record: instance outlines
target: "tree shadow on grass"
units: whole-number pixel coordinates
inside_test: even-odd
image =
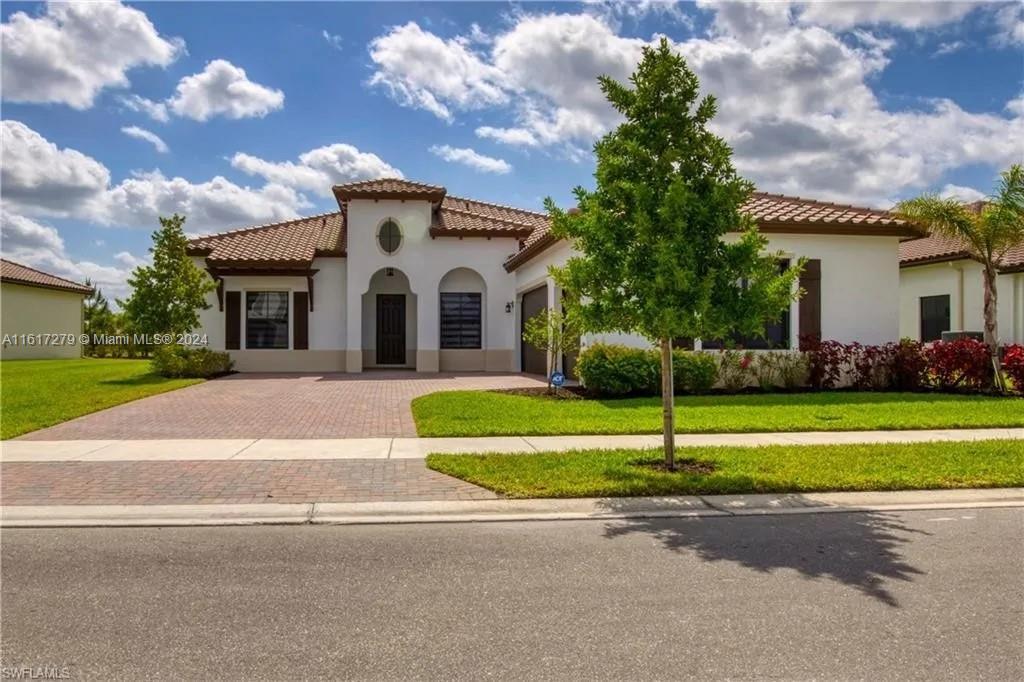
[[[107,379],[101,380],[97,383],[101,385],[122,386],[145,386],[163,384],[168,382],[168,379],[156,374],[145,374],[136,376],[114,379]]]
[[[908,563],[900,549],[910,541],[910,534],[928,534],[904,525],[896,515],[876,512],[845,512],[793,516],[777,515],[730,517],[666,518],[634,518],[608,523],[604,536],[611,539],[639,533],[655,538],[666,549],[678,553],[692,552],[702,560],[710,562],[732,562],[761,573],[772,573],[780,569],[796,570],[805,578],[830,580],[849,586],[891,607],[899,608],[900,604],[887,585],[893,581],[909,582],[924,572]],[[605,503],[607,511],[625,511],[630,503],[612,499]]]

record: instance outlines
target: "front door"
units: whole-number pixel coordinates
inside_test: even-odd
[[[547,302],[547,287],[543,285],[523,294],[521,304],[521,336],[525,330],[526,321],[546,308]],[[547,375],[547,358],[545,352],[527,343],[523,338],[521,344],[521,362],[522,372],[543,375]]]
[[[376,340],[376,364],[381,365],[406,365],[406,331],[405,294],[377,294]]]

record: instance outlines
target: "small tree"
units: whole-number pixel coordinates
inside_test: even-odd
[[[560,211],[550,198],[546,201],[556,236],[570,239],[581,253],[553,272],[556,282],[578,297],[577,313],[586,331],[637,332],[660,344],[666,468],[675,469],[672,339],[678,337],[723,339],[734,333],[763,336],[765,323],[778,318],[791,301],[802,264],[779,273],[779,254],[763,254],[767,242],[741,208],[753,190],[752,184],[738,176],[731,163],[731,148],[706,128],[718,106],[710,94],[698,101],[699,81],[664,38],[656,48],[646,48],[629,87],[605,76],[599,79],[604,94],[626,121],[596,143],[596,189],[575,189],[578,211]],[[722,238],[729,232],[738,232],[736,240],[727,243]]]
[[[114,315],[106,298],[98,287],[93,287],[92,292],[83,301],[83,331],[87,336],[86,355],[96,355],[96,349],[95,338],[100,335],[108,334],[112,331],[114,323]],[[88,278],[85,282],[87,286],[93,286]]]
[[[580,332],[574,315],[556,310],[545,308],[527,320],[524,326],[523,338],[525,342],[546,353],[548,368],[554,368],[558,357],[567,351],[575,350],[579,345]],[[551,379],[551,372],[548,372],[548,391],[553,393],[553,387]]]
[[[995,387],[1002,392],[1006,389],[1000,362],[997,310],[997,275],[1003,257],[1010,248],[1024,244],[1024,168],[1020,165],[1013,165],[1001,174],[1001,180],[997,192],[984,202],[965,204],[955,199],[944,199],[934,195],[926,195],[899,203],[895,209],[898,215],[924,226],[933,234],[958,240],[965,244],[972,257],[983,265],[983,302],[984,340],[989,349]]]
[[[152,265],[140,266],[134,270],[128,281],[132,289],[130,297],[121,303],[124,313],[135,332],[146,334],[185,333],[195,328],[199,323],[197,311],[210,307],[204,298],[216,285],[194,265],[186,253],[187,240],[183,232],[184,217],[176,214],[170,218],[160,218],[161,228],[153,233]]]

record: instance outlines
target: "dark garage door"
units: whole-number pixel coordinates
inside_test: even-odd
[[[546,286],[542,286],[523,294],[521,308],[521,337],[526,321],[546,308],[547,298]],[[546,375],[547,371],[547,361],[544,352],[522,341],[522,352],[521,361],[522,371],[528,373]]]

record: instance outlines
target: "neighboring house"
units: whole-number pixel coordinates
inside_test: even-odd
[[[964,331],[981,333],[983,329],[983,267],[970,253],[962,241],[943,237],[930,236],[904,242],[900,248],[900,336],[923,341],[938,340],[944,331]],[[1024,343],[1024,243],[1008,251],[1002,261],[997,278],[997,310],[1000,341],[1004,343]]]
[[[423,371],[547,371],[545,355],[521,344],[522,322],[543,307],[559,305],[560,293],[548,274],[549,266],[562,264],[572,253],[570,246],[551,237],[546,214],[447,195],[446,188],[391,178],[334,186],[340,211],[192,239],[187,247],[197,266],[208,272],[217,285],[199,319],[211,349],[228,349],[240,371],[358,371],[379,367],[402,367]],[[801,285],[807,292],[769,332],[774,347],[795,347],[803,333],[839,340],[878,343],[899,338],[899,303],[892,293],[899,285],[898,253],[900,240],[917,235],[908,224],[885,212],[769,194],[757,193],[746,207],[769,238],[769,248],[790,259],[809,258]],[[631,335],[589,335],[583,344],[602,339],[647,346],[647,341]]]
[[[8,260],[0,259],[0,336],[2,340],[2,358],[7,359],[78,358],[83,348],[78,338],[83,331],[83,299],[91,293],[92,288]]]

